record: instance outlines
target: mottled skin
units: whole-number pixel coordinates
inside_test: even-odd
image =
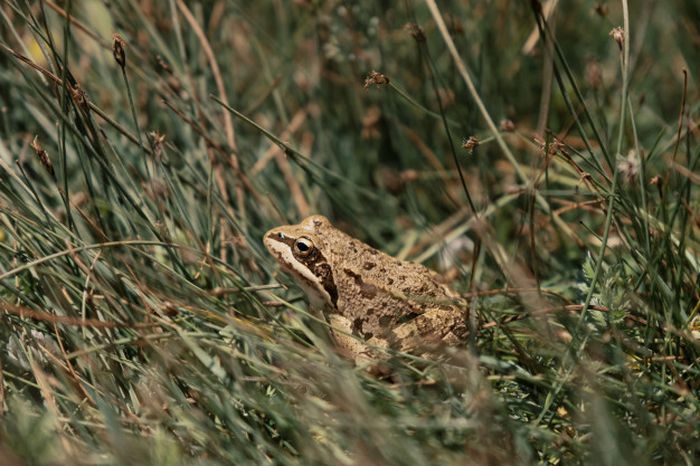
[[[286,271],[294,277],[308,295],[311,307],[321,312],[337,330],[332,333],[339,347],[355,359],[371,356],[366,342],[371,346],[389,347],[399,350],[423,354],[444,345],[459,345],[465,343],[468,330],[458,296],[435,278],[435,273],[420,264],[399,260],[373,248],[335,228],[324,216],[310,216],[298,224],[277,227],[267,232],[262,241]]]

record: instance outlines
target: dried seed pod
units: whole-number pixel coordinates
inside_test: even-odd
[[[30,145],[31,149],[32,148],[42,164],[52,177],[55,177],[54,169],[51,161],[47,153],[43,148],[38,141],[38,136],[35,136]]]
[[[425,42],[426,38],[422,28],[418,24],[413,22],[410,22],[405,25],[405,28],[417,42]]]
[[[120,34],[114,32],[113,37],[112,50],[113,56],[118,65],[123,69],[125,68],[126,59],[125,54],[125,49],[126,43]]]
[[[380,86],[389,84],[390,81],[388,77],[387,77],[381,73],[376,71],[371,71],[364,81],[364,88],[366,89],[373,85]]]
[[[620,49],[621,50],[622,50],[624,43],[624,36],[625,36],[623,28],[618,26],[612,29],[609,34],[615,41],[618,45]]]
[[[474,136],[470,136],[469,138],[464,139],[462,143],[462,147],[468,151],[471,154],[476,147],[478,147],[479,143],[478,139]]]

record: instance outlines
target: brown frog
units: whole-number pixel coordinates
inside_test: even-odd
[[[371,346],[389,348],[423,355],[439,347],[465,344],[468,332],[463,304],[456,293],[436,279],[436,274],[420,264],[400,260],[375,249],[335,228],[326,217],[315,215],[306,218],[300,224],[282,226],[269,230],[263,237],[265,246],[287,272],[293,276],[308,296],[311,309],[322,313],[330,324],[333,337],[340,349],[355,360],[374,357]]]

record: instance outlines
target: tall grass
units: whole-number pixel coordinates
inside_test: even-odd
[[[0,463],[5,464],[500,464],[693,464],[700,455],[700,151],[697,139],[700,9],[692,1],[654,2],[407,2],[339,1],[245,2],[6,0],[0,7],[0,339]],[[325,324],[308,312],[302,293],[263,250],[260,239],[264,230],[317,212],[327,215],[339,228],[398,257],[421,261],[438,270],[467,299],[473,328],[470,346],[446,362],[391,355],[392,376],[382,380],[340,358],[318,332]]]

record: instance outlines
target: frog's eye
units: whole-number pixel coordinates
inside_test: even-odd
[[[312,252],[315,247],[313,241],[308,238],[304,237],[299,237],[294,243],[293,248],[296,255],[303,257],[308,256]]]

